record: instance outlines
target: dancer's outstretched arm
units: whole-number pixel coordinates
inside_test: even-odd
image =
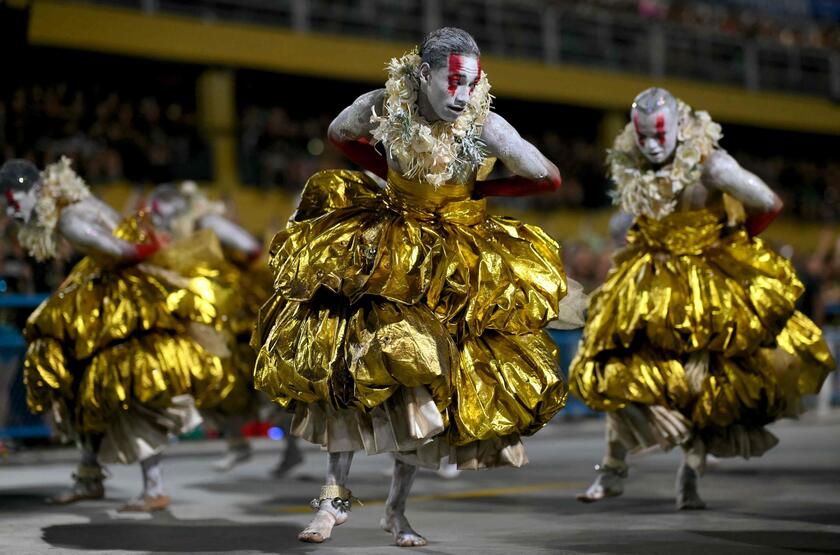
[[[370,120],[375,108],[377,114],[381,114],[383,109],[384,89],[378,89],[364,94],[359,97],[349,106],[342,111],[331,123],[328,130],[328,137],[331,143],[344,153],[349,159],[361,167],[385,179],[387,175],[388,166],[385,157],[376,150],[370,143],[370,135],[373,125]]]
[[[704,167],[703,182],[733,196],[743,204],[747,212],[746,228],[750,235],[755,236],[759,234],[774,221],[783,208],[783,203],[780,197],[768,187],[766,183],[754,174],[742,168],[735,159],[723,150],[716,150],[709,158]]]
[[[163,245],[155,235],[147,243],[134,243],[114,237],[111,230],[100,223],[100,219],[96,213],[97,206],[83,201],[66,207],[62,210],[58,225],[59,232],[66,239],[78,250],[86,254],[100,254],[126,262],[139,262],[147,258],[159,250]]]
[[[475,184],[475,193],[480,196],[521,196],[544,192],[553,192],[560,188],[562,181],[558,168],[550,161],[533,145],[521,137],[514,127],[498,114],[491,112],[488,116],[483,128],[482,137],[486,144],[489,156],[497,157],[515,176],[479,182]]]
[[[252,259],[258,258],[262,252],[262,247],[255,237],[243,228],[223,216],[214,214],[208,214],[201,218],[198,223],[199,229],[211,229],[219,239],[223,246],[235,251],[243,254]]]

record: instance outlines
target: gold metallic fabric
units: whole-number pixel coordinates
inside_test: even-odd
[[[261,307],[272,294],[273,275],[265,260],[249,261],[243,260],[226,252],[227,263],[225,272],[238,301],[234,309],[224,324],[231,342],[230,356],[223,360],[226,371],[234,382],[230,392],[214,410],[221,415],[249,415],[256,416],[262,399],[254,387],[254,368],[256,360],[256,352],[250,343],[256,321]]]
[[[229,314],[237,304],[234,292],[222,272],[221,249],[214,235],[208,231],[167,247],[142,264],[126,265],[89,256],[80,261],[55,293],[33,312],[24,331],[29,344],[24,373],[29,409],[39,414],[55,403],[77,432],[103,432],[117,411],[128,410],[133,402],[153,408],[166,408],[174,396],[185,394],[194,396],[198,407],[211,407],[221,402],[231,391],[232,380],[219,357],[211,354],[194,338],[196,330],[205,330],[201,337],[213,337],[223,330]],[[144,241],[146,225],[140,216],[128,220],[115,232],[116,236],[132,241]]]
[[[709,210],[674,213],[659,221],[640,216],[628,234],[629,245],[615,256],[614,265],[605,283],[592,298],[582,344],[570,370],[570,391],[596,410],[617,410],[631,403],[662,406],[683,413],[699,431],[736,425],[759,427],[794,411],[802,395],[816,393],[835,364],[818,328],[793,306],[804,289],[790,262],[766,246],[760,238],[750,238],[741,226],[727,228],[725,214]],[[687,376],[688,360],[699,353],[708,353],[708,367],[700,384],[693,384]]]
[[[486,201],[471,199],[472,184],[447,184],[439,188],[390,173],[384,189],[361,172],[331,170],[315,174],[307,183],[293,222],[273,239],[270,264],[275,273],[273,297],[261,309],[253,344],[259,351],[255,374],[256,385],[284,407],[293,408],[297,402],[368,411],[383,404],[402,388],[427,387],[446,424],[447,440],[453,445],[536,432],[565,404],[565,385],[558,373],[557,350],[542,328],[554,317],[567,288],[558,244],[540,229],[509,218],[486,215]]]

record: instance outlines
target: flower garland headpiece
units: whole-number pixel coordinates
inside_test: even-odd
[[[698,181],[702,173],[701,162],[709,156],[717,146],[722,135],[721,126],[713,121],[706,111],[693,111],[687,104],[678,100],[679,129],[677,146],[672,162],[657,169],[653,168],[637,147],[635,141],[635,130],[631,121],[618,136],[607,156],[609,176],[616,186],[610,194],[615,204],[620,206],[623,211],[636,216],[642,215],[659,219],[673,212],[676,207],[678,194],[687,186]]]
[[[384,113],[379,116],[374,110],[370,121],[376,125],[372,132],[373,144],[384,143],[390,155],[397,160],[408,178],[418,178],[431,184],[436,188],[453,179],[466,179],[473,170],[483,162],[485,155],[485,146],[481,138],[481,129],[492,104],[492,97],[489,93],[490,87],[486,74],[482,71],[478,82],[464,110],[454,122],[439,121],[430,124],[420,115],[417,104],[419,85],[419,68],[422,62],[416,48],[399,58],[393,58],[387,66],[389,77],[385,86]]]
[[[47,166],[41,174],[41,182],[35,186],[37,197],[33,215],[27,223],[22,225],[18,233],[18,241],[37,261],[44,261],[56,256],[58,239],[56,229],[61,208],[90,197],[91,193],[85,183],[71,167],[71,160],[63,155],[59,161]]]

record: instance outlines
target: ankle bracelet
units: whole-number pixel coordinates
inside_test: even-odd
[[[612,474],[620,478],[628,478],[628,468],[625,464],[623,467],[618,467],[605,464],[596,464],[594,468],[595,468],[596,472],[603,473],[607,473]]]
[[[362,504],[360,500],[352,496],[352,492],[348,488],[338,485],[328,485],[322,487],[318,497],[311,500],[310,505],[316,511],[320,509],[321,502],[325,500],[330,500],[331,506],[338,511],[349,512],[354,501]]]
[[[87,465],[79,465],[76,471],[72,475],[74,480],[85,482],[102,482],[108,477],[103,468],[99,466]]]

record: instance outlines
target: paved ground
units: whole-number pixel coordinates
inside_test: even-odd
[[[840,414],[825,421],[804,420],[775,426],[782,443],[765,457],[754,461],[725,460],[709,471],[700,486],[711,510],[689,513],[673,511],[674,474],[679,457],[676,453],[648,456],[632,461],[631,478],[625,496],[587,507],[574,501],[574,493],[584,488],[592,477],[592,464],[600,459],[601,431],[599,422],[555,423],[527,443],[532,463],[525,468],[466,473],[459,480],[445,481],[428,472],[419,476],[408,514],[416,529],[427,535],[431,544],[418,552],[449,554],[578,553],[653,554],[750,554],[819,553],[840,554]],[[113,466],[107,500],[63,508],[43,506],[41,498],[62,488],[73,469],[71,449],[30,452],[0,461],[0,553],[294,553],[357,554],[396,553],[389,536],[377,528],[388,479],[381,473],[390,462],[384,457],[360,457],[354,466],[350,486],[366,505],[354,508],[350,521],[338,529],[332,540],[319,546],[298,543],[294,537],[310,516],[305,503],[317,492],[325,464],[323,454],[309,450],[307,463],[290,478],[275,481],[266,477],[281,445],[267,441],[259,444],[255,460],[224,475],[213,473],[207,466],[223,446],[216,441],[174,445],[165,463],[166,478],[175,502],[170,510],[156,515],[124,516],[113,510],[139,489],[139,468]]]

